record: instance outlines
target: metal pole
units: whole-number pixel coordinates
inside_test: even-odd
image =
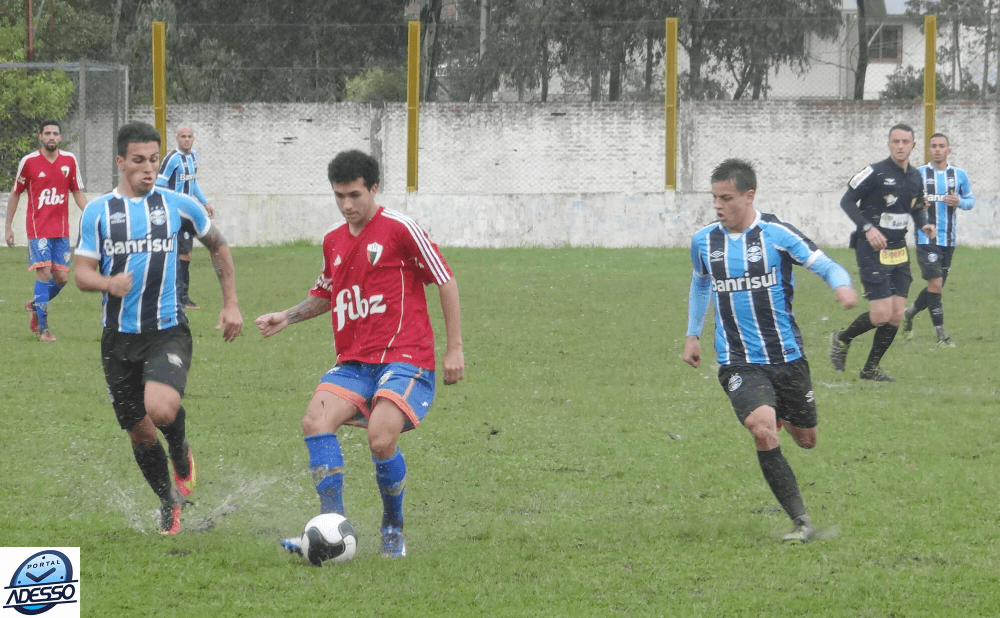
[[[664,105],[665,113],[665,190],[677,190],[677,140],[678,106],[677,66],[678,56],[678,18],[666,18],[665,23],[665,101]]]
[[[408,56],[407,79],[407,192],[415,192],[418,188],[418,140],[420,73],[420,21],[410,21],[408,25]]]
[[[924,20],[925,34],[925,58],[924,81],[924,162],[930,161],[929,145],[930,137],[935,131],[936,99],[936,15],[926,15]]]
[[[160,132],[160,157],[165,156],[167,139],[166,132],[166,98],[165,75],[165,22],[153,22],[152,27],[153,100],[155,128]]]
[[[79,133],[80,143],[79,150],[80,154],[79,163],[81,177],[85,179],[85,186],[90,184],[86,174],[87,162],[87,110],[86,106],[87,92],[87,65],[85,57],[80,59],[79,66],[79,70],[78,115],[81,120],[79,127]]]

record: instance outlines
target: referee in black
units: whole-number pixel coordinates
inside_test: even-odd
[[[893,341],[903,317],[908,292],[912,279],[906,242],[906,233],[910,217],[930,238],[935,236],[934,213],[927,221],[924,205],[924,190],[921,176],[908,160],[915,143],[913,128],[904,124],[896,124],[889,131],[889,158],[869,165],[852,177],[840,205],[857,227],[849,244],[855,251],[859,274],[870,309],[860,315],[844,330],[832,332],[830,358],[834,370],[845,371],[847,354],[852,340],[870,330],[875,330],[869,355],[860,373],[860,379],[881,382],[896,381],[881,370],[879,363]]]

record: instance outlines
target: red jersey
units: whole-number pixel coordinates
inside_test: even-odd
[[[355,238],[344,223],[327,232],[323,240],[323,270],[310,294],[329,300],[338,362],[355,361],[372,364],[404,362],[429,370],[435,369],[434,338],[428,314],[424,286],[430,283],[441,285],[451,280],[453,275],[438,248],[413,220],[400,213],[380,206],[373,217]]]
[[[50,163],[40,150],[24,156],[20,161],[12,192],[19,194],[28,191],[28,202],[26,214],[26,229],[28,239],[43,238],[69,238],[68,206],[71,192],[83,189],[83,183],[75,156],[71,153],[59,150],[55,161]]]

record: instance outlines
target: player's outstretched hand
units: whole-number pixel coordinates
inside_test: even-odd
[[[694,336],[689,336],[686,338],[683,356],[684,361],[693,367],[699,367],[701,360],[701,352],[699,339]]]
[[[840,305],[846,310],[854,307],[857,302],[857,294],[851,286],[841,286],[835,289],[835,296]]]
[[[460,349],[455,350],[446,350],[444,358],[444,384],[449,385],[454,384],[461,380],[464,376],[464,352]]]
[[[243,325],[243,318],[238,308],[224,306],[220,313],[217,325],[215,330],[223,330],[224,341],[230,342],[234,340],[241,334]]]
[[[258,328],[261,335],[266,338],[278,333],[288,325],[286,312],[278,312],[263,315],[256,318],[255,323]]]

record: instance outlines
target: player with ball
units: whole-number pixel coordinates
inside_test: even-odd
[[[344,221],[323,236],[323,270],[306,300],[287,310],[258,317],[255,322],[264,338],[275,335],[289,325],[331,312],[337,362],[320,380],[302,421],[310,468],[323,513],[344,514],[344,460],[336,432],[344,425],[366,427],[378,487],[383,501],[381,554],[396,558],[406,556],[403,532],[403,499],[407,467],[397,442],[401,432],[416,428],[426,414],[435,396],[434,340],[423,286],[437,284],[446,331],[446,350],[443,360],[444,384],[455,384],[464,374],[459,293],[452,273],[438,248],[412,219],[374,203],[379,181],[379,162],[368,154],[355,150],[340,152],[328,165],[328,177]],[[282,546],[294,553],[303,554],[304,535],[283,540]]]

